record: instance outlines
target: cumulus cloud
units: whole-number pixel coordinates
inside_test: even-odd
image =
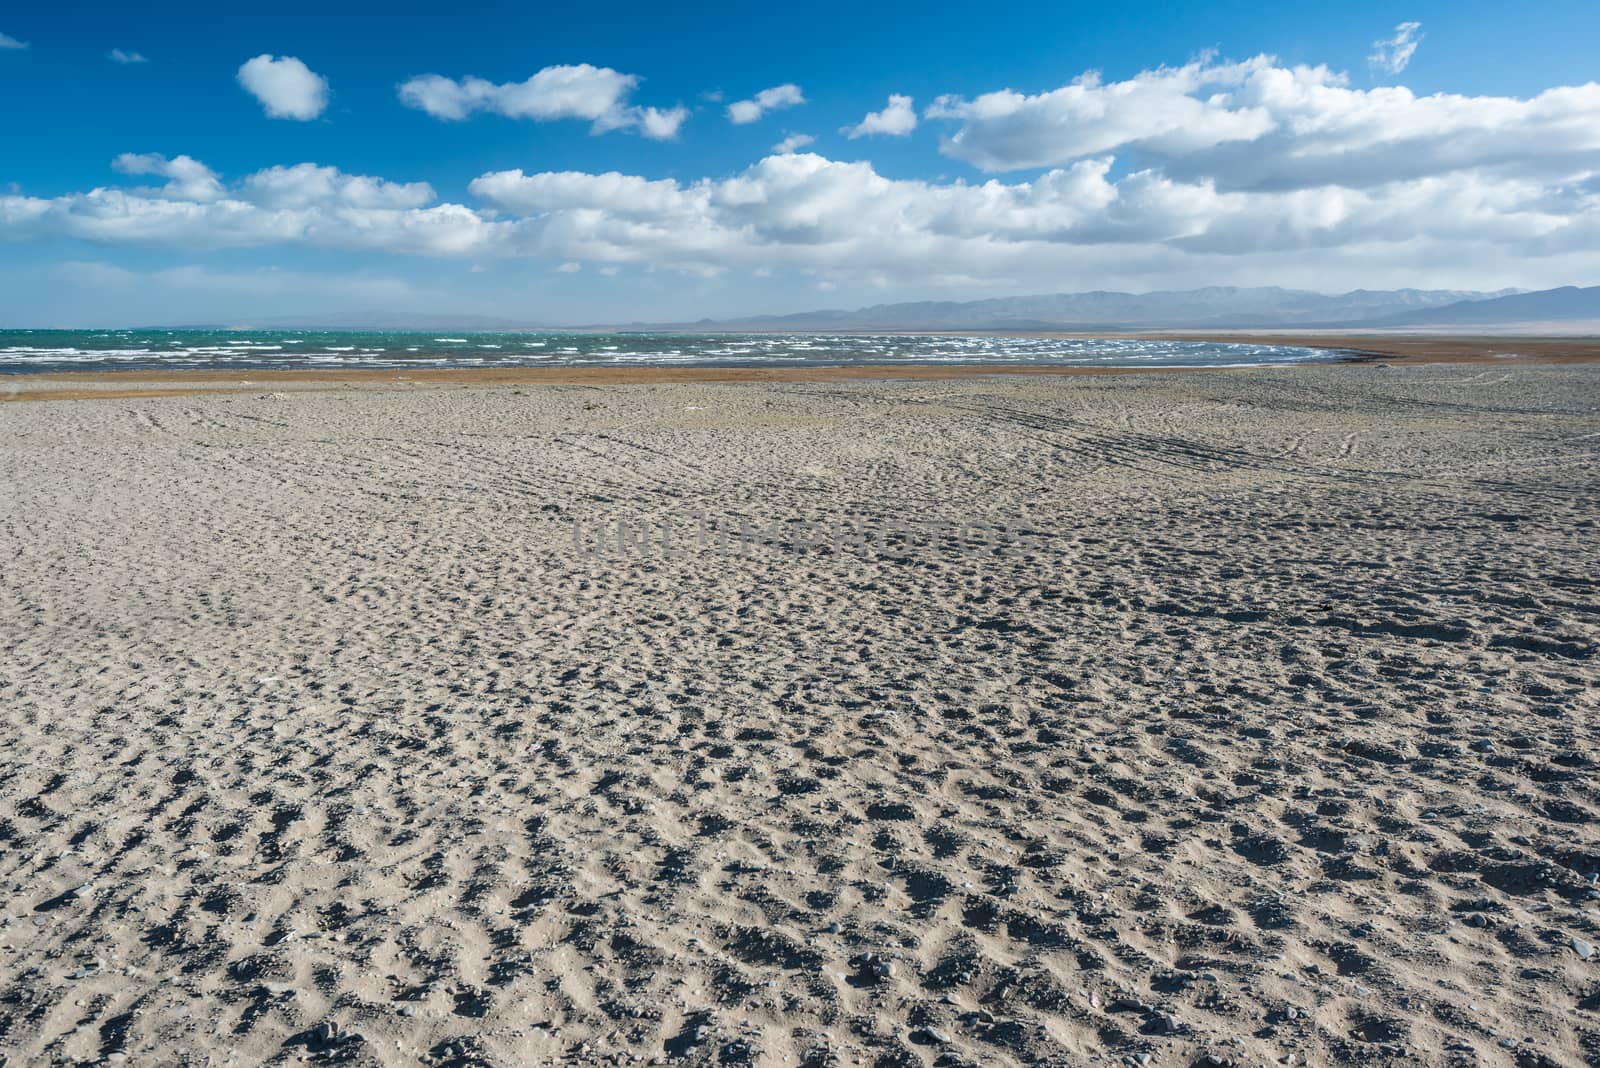
[[[465,258],[471,264],[520,256],[597,268],[633,265],[710,275],[720,272],[800,271],[820,279],[979,286],[998,279],[1075,279],[1099,285],[1134,276],[1140,286],[1195,284],[1210,278],[1349,285],[1414,284],[1424,271],[1432,284],[1492,286],[1590,278],[1600,273],[1600,157],[1579,150],[1583,129],[1575,126],[1563,140],[1565,155],[1512,159],[1490,142],[1465,140],[1455,165],[1374,173],[1358,167],[1361,181],[1247,183],[1180,171],[1200,150],[1163,156],[1147,150],[1125,161],[1102,151],[1021,180],[935,181],[886,177],[865,161],[843,162],[800,150],[775,153],[736,173],[684,181],[616,172],[503,170],[473,179],[468,203],[439,203],[428,184],[354,175],[311,163],[270,167],[229,182],[192,157],[127,154],[113,161],[119,173],[165,181],[47,198],[0,194],[0,240],[71,238],[103,244],[202,248],[291,245]],[[1541,94],[1558,101],[1590,92],[1582,87]],[[1180,136],[1202,145],[1207,138],[1190,129]],[[1540,105],[1563,115],[1577,104]]]
[[[840,132],[850,139],[873,135],[905,136],[915,129],[917,120],[912,97],[891,93],[886,107],[880,111],[868,113],[858,125],[842,127]]]
[[[426,182],[396,183],[377,178],[344,174],[334,167],[304,163],[293,166],[275,166],[254,173],[244,180],[241,191],[250,201],[263,207],[301,209],[318,205],[334,204],[362,209],[411,209],[423,207],[435,199],[434,189]]]
[[[727,106],[727,115],[731,122],[738,125],[754,123],[770,111],[799,105],[806,102],[800,86],[791,83],[787,83],[760,91],[753,98],[734,102]]]
[[[1083,160],[1026,182],[940,183],[885,178],[866,163],[833,161],[811,153],[770,156],[736,176],[685,183],[619,174],[495,172],[473,181],[471,192],[501,212],[531,223],[540,248],[576,260],[643,263],[697,270],[785,266],[824,270],[889,271],[903,277],[925,277],[961,263],[965,272],[1024,271],[1087,262],[1090,256],[1141,254],[1174,263],[1189,256],[1251,258],[1347,247],[1377,250],[1561,248],[1574,246],[1585,220],[1600,219],[1600,197],[1591,194],[1559,211],[1538,184],[1467,175],[1408,180],[1371,190],[1321,189],[1264,193],[1220,191],[1212,182],[1183,182],[1143,169],[1113,181],[1111,158]]]
[[[123,174],[168,178],[160,188],[99,188],[58,197],[0,196],[0,238],[70,237],[106,245],[141,245],[200,249],[302,244],[308,246],[430,255],[466,255],[477,249],[506,250],[501,238],[515,227],[457,204],[432,204],[433,190],[425,183],[397,183],[310,164],[267,168],[229,186],[203,164],[189,157],[123,154],[112,165]]]
[[[1363,188],[1398,180],[1486,169],[1553,180],[1592,169],[1600,158],[1600,84],[1553,88],[1529,98],[1435,94],[1419,97],[1403,86],[1351,89],[1345,76],[1324,67],[1283,67],[1269,56],[1238,63],[1199,62],[1144,72],[1122,82],[1104,83],[1091,73],[1062,88],[1031,96],[1007,90],[967,99],[948,96],[937,99],[926,116],[961,124],[942,140],[942,152],[991,172],[1051,166],[1112,152],[1159,167],[1173,177],[1212,179],[1221,188],[1271,190],[1338,185]]]
[[[112,168],[120,173],[137,176],[151,175],[170,179],[160,190],[143,192],[150,195],[171,199],[207,202],[219,199],[223,196],[223,187],[217,175],[206,165],[184,154],[171,159],[157,154],[142,154],[124,153],[113,159]]]
[[[236,73],[239,83],[260,102],[269,117],[309,121],[319,117],[327,107],[329,93],[328,80],[313,72],[298,58],[286,56],[277,58],[264,53],[245,62]]]
[[[398,86],[400,101],[442,120],[460,121],[477,112],[489,112],[512,118],[540,121],[587,120],[596,134],[614,130],[634,130],[651,139],[673,139],[690,112],[680,105],[669,109],[634,106],[627,101],[642,79],[608,68],[579,64],[546,67],[523,82],[498,84],[473,76],[457,80],[434,74],[419,75]]]
[[[142,64],[148,62],[147,57],[135,51],[128,51],[118,48],[114,48],[107,53],[107,59],[119,64]]]
[[[1124,82],[1104,84],[1097,73],[1089,72],[1062,88],[1031,96],[1008,90],[986,93],[970,101],[954,95],[939,96],[927,110],[927,118],[961,121],[961,129],[942,140],[943,152],[991,171],[1048,166],[1132,145],[1176,155],[1229,142],[1255,140],[1271,130],[1271,118],[1262,108],[1237,105],[1216,90],[1241,83],[1266,62],[1251,64],[1192,63],[1184,67],[1143,72]]]
[[[772,152],[776,154],[788,154],[812,144],[816,140],[813,136],[801,133],[792,133],[772,147]]]
[[[0,51],[7,50],[23,50],[29,47],[28,43],[23,42],[4,33],[0,33]]]
[[[681,106],[666,109],[652,107],[632,108],[629,121],[619,128],[630,128],[636,126],[641,134],[648,138],[656,140],[671,140],[675,138],[680,128],[690,115],[688,109]]]
[[[1409,64],[1421,40],[1421,22],[1408,21],[1397,24],[1392,37],[1373,42],[1373,51],[1369,57],[1369,64],[1377,71],[1395,76],[1404,71]]]
[[[684,192],[679,183],[670,179],[649,180],[642,177],[612,172],[597,174],[582,172],[544,172],[528,175],[519,169],[485,174],[473,180],[468,188],[473,195],[509,212],[525,215],[580,209],[611,210],[626,213],[653,215],[669,213],[681,204]]]

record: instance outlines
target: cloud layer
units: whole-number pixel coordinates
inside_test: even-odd
[[[156,154],[122,154],[113,167],[123,174],[167,178],[162,187],[105,188],[49,199],[0,195],[0,235],[16,238],[65,236],[103,245],[144,245],[199,249],[297,245],[431,255],[456,255],[498,247],[491,235],[503,227],[460,205],[430,205],[436,196],[428,183],[397,183],[306,163],[262,169],[227,187],[207,166],[184,155],[170,159]]]
[[[1594,258],[1600,231],[1600,195],[1589,189],[1558,194],[1535,182],[1465,173],[1401,180],[1362,190],[1334,187],[1263,192],[1225,191],[1210,182],[1180,182],[1148,169],[1113,178],[1111,158],[1087,159],[1020,182],[940,183],[883,177],[871,165],[799,152],[769,156],[732,177],[685,182],[614,173],[500,171],[481,175],[469,187],[480,206],[436,202],[431,186],[353,175],[313,164],[266,168],[229,185],[193,158],[129,154],[114,161],[122,174],[165,179],[162,185],[98,189],[56,198],[0,196],[0,237],[71,237],[102,244],[140,244],[198,248],[297,245],[440,256],[545,257],[555,261],[645,265],[708,274],[726,270],[788,267],[850,276],[879,271],[914,280],[944,274],[954,264],[973,277],[1132,260],[1177,271],[1185,261],[1252,261],[1335,252],[1411,262],[1487,257],[1497,271],[1510,261],[1567,256]]]
[[[261,103],[267,115],[276,118],[310,121],[320,116],[327,107],[329,92],[328,81],[313,72],[298,57],[279,57],[263,54],[250,59],[239,68],[237,75],[239,83]]]
[[[442,120],[460,121],[480,111],[535,121],[579,120],[589,122],[595,134],[615,130],[634,130],[649,138],[665,140],[675,137],[689,113],[681,106],[668,109],[630,105],[629,98],[642,79],[609,68],[580,64],[546,67],[523,82],[497,84],[471,75],[458,81],[434,73],[414,77],[397,87],[400,101]]]
[[[22,50],[29,47],[28,43],[19,40],[4,33],[0,33],[0,51],[11,50]]]
[[[941,142],[945,154],[993,172],[1058,165],[1101,154],[1127,154],[1178,177],[1208,178],[1227,189],[1308,189],[1333,185],[1365,188],[1391,181],[1475,171],[1559,181],[1593,169],[1600,158],[1600,84],[1554,88],[1527,99],[1447,94],[1417,96],[1405,87],[1350,88],[1345,77],[1324,67],[1281,67],[1267,56],[1238,64],[1199,63],[1145,72],[1128,81],[1106,84],[1089,75],[1063,88],[1031,97],[1006,90],[974,98],[942,97],[929,109],[929,116],[961,124]]]
[[[1526,98],[1415,94],[1402,87],[1356,89],[1326,68],[1286,67],[1259,56],[1239,64],[1204,60],[1110,84],[1088,76],[1048,93],[939,98],[927,114],[955,126],[942,142],[945,153],[994,170],[1039,169],[1013,179],[934,181],[887,177],[866,161],[839,161],[806,150],[804,135],[790,135],[771,154],[737,173],[684,180],[612,172],[500,170],[473,179],[463,203],[440,202],[429,184],[355,175],[312,163],[270,167],[229,182],[190,156],[122,155],[113,168],[135,182],[56,197],[0,196],[0,239],[67,239],[189,248],[294,245],[475,259],[540,257],[553,264],[630,265],[703,274],[789,269],[841,280],[891,279],[898,284],[1015,281],[1064,288],[1133,275],[1150,285],[1250,279],[1319,279],[1326,285],[1410,284],[1424,270],[1430,283],[1482,286],[1590,279],[1600,265],[1600,85],[1560,87]],[[524,119],[578,119],[605,130],[632,122],[648,134],[629,99],[638,79],[603,67],[552,68],[514,86],[420,78],[406,84],[415,105],[447,119],[489,110]],[[892,96],[887,107],[849,130],[893,134],[913,102]]]

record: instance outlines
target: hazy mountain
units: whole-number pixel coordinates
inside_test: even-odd
[[[433,331],[458,333],[539,330],[658,330],[728,332],[997,331],[1140,331],[1174,329],[1225,330],[1464,328],[1523,324],[1600,323],[1600,287],[1567,287],[1542,291],[1360,290],[1334,295],[1272,287],[1219,287],[1138,294],[1107,291],[998,298],[962,302],[930,301],[876,305],[853,310],[829,309],[790,314],[688,322],[612,324],[565,327],[525,320],[481,316],[370,311],[259,319],[242,328]]]
[[[1554,289],[1479,300],[1466,300],[1428,309],[1389,316],[1369,324],[1376,326],[1441,326],[1526,323],[1581,322],[1600,323],[1600,286],[1583,288],[1567,286]]]
[[[1493,293],[1447,290],[1354,291],[1336,296],[1276,287],[1211,287],[1188,291],[1167,291],[1138,294],[1105,291],[999,298],[965,302],[919,302],[879,305],[853,310],[822,310],[793,314],[671,324],[633,324],[625,329],[659,328],[762,331],[779,330],[1064,330],[1290,327],[1337,326],[1502,296],[1516,291]]]

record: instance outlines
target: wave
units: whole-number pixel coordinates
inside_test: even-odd
[[[546,334],[533,338],[512,334],[482,334],[450,339],[402,332],[276,332],[271,331],[94,331],[0,331],[0,373],[29,373],[61,369],[289,369],[332,366],[359,367],[671,366],[948,365],[1139,367],[1216,367],[1308,362],[1338,358],[1343,352],[1286,345],[1112,338],[1054,338],[999,335],[834,335]]]

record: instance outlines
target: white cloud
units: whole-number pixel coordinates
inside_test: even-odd
[[[905,136],[915,129],[917,122],[913,98],[907,95],[891,94],[886,107],[880,111],[868,113],[859,124],[842,128],[840,132],[852,140],[865,136],[880,134],[894,136]]]
[[[208,167],[188,157],[124,154],[112,164],[121,173],[169,178],[164,188],[101,189],[51,198],[0,195],[0,237],[24,238],[61,236],[110,245],[145,245],[185,248],[214,248],[295,245],[429,255],[467,255],[479,250],[505,255],[515,224],[492,219],[459,204],[431,205],[433,190],[425,183],[396,183],[309,164],[264,169],[226,186]]]
[[[1421,22],[1407,21],[1398,24],[1390,38],[1373,42],[1373,51],[1369,57],[1369,64],[1377,71],[1393,75],[1403,72],[1410,62],[1421,40]]]
[[[168,184],[160,190],[147,194],[171,199],[207,202],[223,197],[223,188],[216,174],[204,164],[185,155],[181,155],[170,160],[158,154],[143,154],[123,153],[113,160],[113,169],[121,173],[135,176],[152,175],[169,179]]]
[[[982,287],[1048,277],[1057,286],[1184,286],[1213,280],[1330,286],[1551,284],[1600,276],[1600,154],[1584,147],[1594,131],[1574,123],[1555,149],[1537,137],[1516,157],[1502,139],[1464,137],[1445,168],[1436,152],[1427,167],[1328,164],[1302,146],[1303,181],[1239,182],[1244,166],[1210,148],[1165,154],[1130,149],[1131,165],[1101,151],[1023,180],[933,181],[885,177],[866,161],[842,162],[804,151],[777,152],[734,174],[682,181],[619,173],[497,171],[470,183],[470,204],[439,203],[428,184],[354,175],[310,163],[266,168],[229,182],[191,157],[126,154],[113,163],[122,174],[163,178],[160,187],[101,188],[50,198],[0,194],[0,240],[74,239],[101,244],[189,248],[301,246],[464,258],[469,264],[532,256],[548,263],[674,270],[705,277],[720,272],[792,271],[851,283]],[[1582,110],[1594,87],[1550,90],[1533,100],[1496,103],[1538,129]],[[1322,99],[1326,81],[1299,82],[1310,102],[1303,108],[1349,141],[1352,120]],[[1409,107],[1417,98],[1392,89],[1385,95],[1359,94],[1365,105]],[[1479,124],[1487,105],[1479,98],[1457,98]],[[1256,101],[1287,89],[1258,86]],[[1279,167],[1296,156],[1278,145]],[[1207,141],[1191,128],[1184,145]]]
[[[435,199],[434,189],[426,182],[395,183],[371,177],[347,175],[332,167],[303,163],[292,167],[276,166],[251,174],[243,183],[243,191],[253,203],[270,208],[304,208],[320,204],[337,204],[356,208],[383,209],[421,208]]]
[[[327,107],[329,93],[328,80],[313,72],[298,58],[286,56],[277,58],[264,53],[247,61],[238,69],[238,82],[261,103],[269,117],[309,121],[319,117]]]
[[[884,178],[867,163],[845,163],[801,153],[771,156],[733,177],[684,183],[617,174],[499,172],[477,178],[470,191],[500,211],[522,219],[541,254],[604,262],[635,262],[693,270],[786,266],[824,270],[885,271],[910,279],[945,272],[957,262],[971,275],[1056,269],[1084,270],[1089,263],[1142,256],[1156,273],[1202,257],[1243,264],[1286,256],[1362,249],[1368,271],[1408,257],[1462,255],[1528,257],[1578,248],[1584,229],[1600,220],[1600,193],[1572,193],[1560,207],[1539,183],[1465,174],[1399,181],[1366,191],[1336,188],[1266,192],[1221,191],[1210,181],[1177,181],[1147,169],[1113,180],[1111,158],[1086,159],[1028,182],[938,183]],[[1600,269],[1600,253],[1587,254]]]
[[[546,121],[569,119],[588,121],[594,133],[631,129],[655,140],[673,139],[690,112],[682,106],[667,109],[633,106],[627,101],[641,80],[638,76],[586,64],[545,67],[524,82],[497,84],[471,75],[459,81],[433,73],[414,77],[397,87],[401,102],[443,120],[460,121],[481,110],[513,118]]]
[[[107,58],[116,63],[125,65],[147,63],[148,59],[143,54],[133,51],[128,51],[118,48],[114,48],[107,53]]]
[[[1264,190],[1342,186],[1362,188],[1399,180],[1485,169],[1559,180],[1600,164],[1600,84],[1553,88],[1529,98],[1436,94],[1419,97],[1403,86],[1351,89],[1345,77],[1324,67],[1283,67],[1265,55],[1242,63],[1195,62],[1183,67],[1146,71],[1126,81],[1106,84],[1090,74],[1063,88],[1030,97],[1007,90],[974,98],[942,97],[927,111],[927,117],[960,122],[960,128],[942,140],[942,152],[990,171],[1052,166],[1102,154],[1121,153],[1176,177],[1213,180],[1219,188]]]
[[[928,118],[961,121],[962,128],[942,141],[945,154],[993,171],[1048,166],[1136,144],[1174,154],[1238,140],[1254,140],[1272,129],[1271,117],[1262,108],[1240,105],[1215,90],[1240,83],[1266,62],[1251,64],[1213,65],[1202,63],[1143,72],[1128,81],[1107,85],[1093,72],[1081,76],[1070,85],[1031,97],[1008,89],[984,94],[970,101],[952,95],[938,97],[926,112]]]
[[[632,109],[630,120],[623,128],[635,125],[645,137],[656,140],[670,140],[675,138],[680,128],[689,116],[688,108],[677,106],[669,109],[660,109],[653,107],[647,107]]]
[[[799,105],[806,102],[800,87],[792,82],[759,91],[753,98],[734,102],[727,106],[727,114],[730,122],[739,125],[757,122],[766,112]]]
[[[554,269],[559,273],[570,274],[581,272],[583,268],[581,263],[569,261],[561,264]]]
[[[772,147],[772,152],[776,154],[788,154],[812,144],[816,140],[813,136],[801,133],[792,133]]]
[[[0,51],[9,50],[20,50],[27,49],[29,44],[12,37],[4,33],[0,33]]]
[[[474,195],[508,211],[524,214],[537,214],[577,209],[601,209],[644,214],[657,214],[671,211],[683,201],[682,186],[670,179],[651,180],[621,173],[548,172],[526,175],[520,169],[482,175],[471,182],[469,189]]]

